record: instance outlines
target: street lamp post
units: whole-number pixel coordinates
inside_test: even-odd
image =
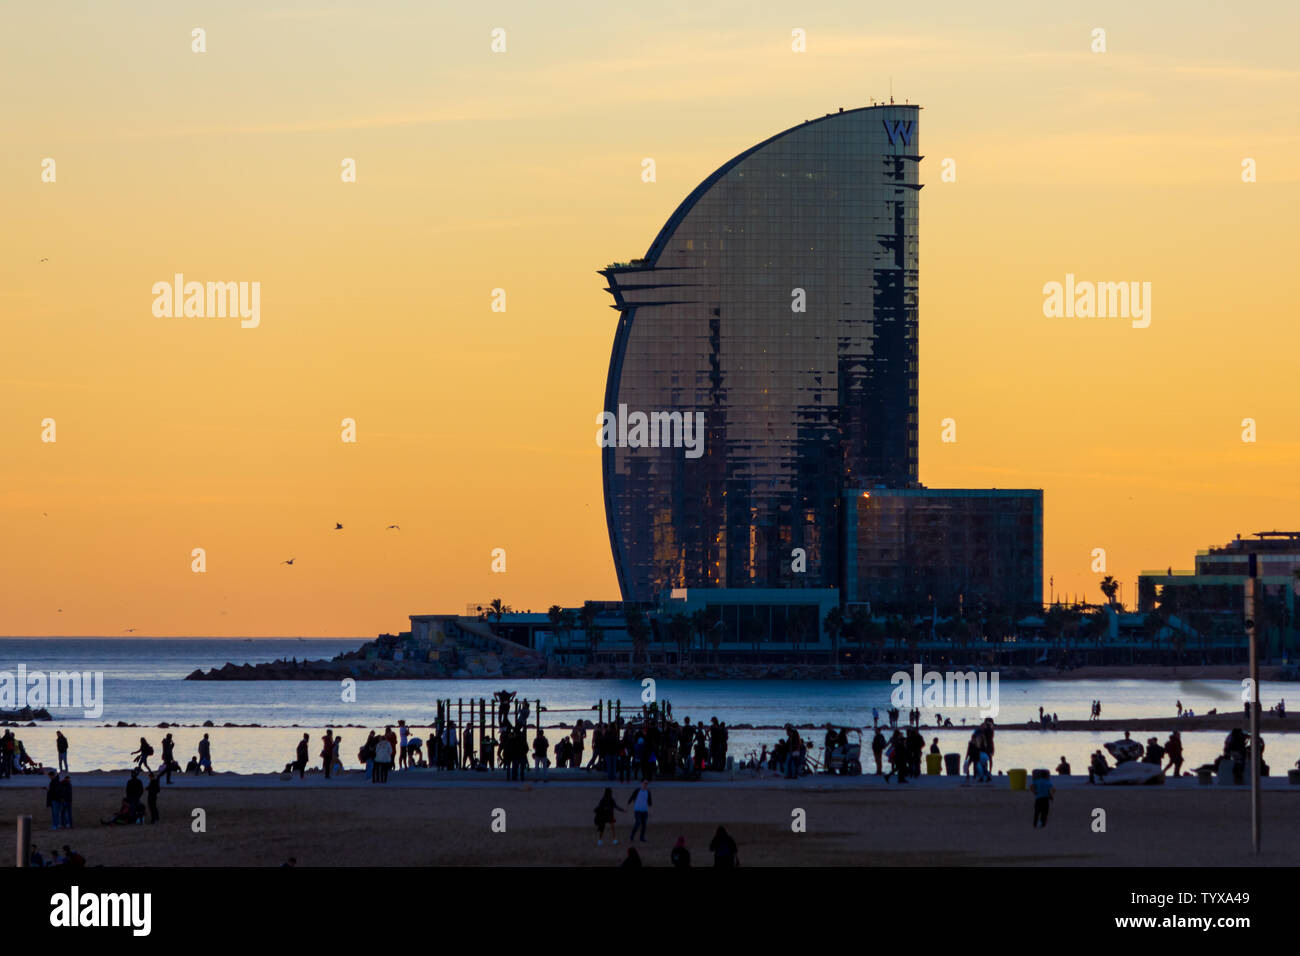
[[[1260,785],[1261,759],[1259,737],[1260,715],[1260,693],[1256,622],[1258,585],[1257,556],[1253,553],[1248,556],[1248,577],[1245,584],[1245,622],[1249,640],[1249,666],[1251,687],[1250,718],[1252,850],[1257,856],[1260,852],[1261,842],[1261,796]]]

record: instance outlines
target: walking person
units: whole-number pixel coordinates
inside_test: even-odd
[[[207,775],[214,775],[211,757],[211,743],[209,738],[209,734],[205,733],[200,741],[198,745],[199,763],[201,769]]]
[[[171,784],[171,775],[174,767],[176,767],[174,753],[174,740],[172,735],[169,731],[162,740],[162,757],[163,767],[161,772],[166,774],[166,783]]]
[[[410,731],[404,720],[398,720],[399,745],[400,749],[398,766],[400,770],[408,768]]]
[[[886,752],[886,756],[890,764],[890,768],[884,777],[886,783],[893,775],[897,774],[899,784],[907,782],[907,751],[906,742],[901,730],[895,729],[893,736]]]
[[[616,821],[616,804],[612,793],[612,789],[607,787],[594,812],[594,820],[598,835],[597,846],[603,845],[604,830],[607,825],[610,829],[610,834],[614,845],[618,844],[615,827]]]
[[[886,741],[880,729],[877,727],[874,734],[871,745],[871,749],[873,753],[877,775],[883,775],[882,758],[883,754],[886,748]]]
[[[52,769],[49,773],[49,781],[46,796],[46,805],[50,812],[52,821],[51,830],[57,830],[61,828],[62,810],[61,792],[57,772]]]
[[[1046,828],[1051,801],[1054,797],[1054,787],[1051,782],[1050,776],[1045,772],[1040,776],[1036,774],[1032,782],[1031,791],[1034,797],[1033,822],[1033,828],[1039,828],[1041,822],[1041,827]]]
[[[60,772],[64,772],[68,771],[68,741],[62,731],[56,731],[56,738],[57,762],[57,768]]]
[[[473,726],[472,722],[465,726],[462,732],[461,767],[470,769],[474,769],[475,763],[475,755],[473,733]]]
[[[60,816],[60,826],[66,829],[73,828],[72,811],[72,786],[69,772],[63,772],[60,776],[59,782]]]
[[[319,755],[322,759],[325,778],[330,780],[333,761],[334,751],[334,745],[332,729],[328,729],[322,739],[322,750]]]
[[[550,743],[539,726],[533,743],[534,769],[541,771],[543,781],[547,781],[547,771],[549,764],[548,748]]]
[[[389,771],[392,765],[393,753],[392,743],[387,736],[377,737],[375,742],[374,759],[374,774],[371,782],[387,783]]]
[[[629,842],[635,839],[639,827],[641,835],[640,842],[647,842],[646,831],[649,811],[652,804],[649,780],[643,780],[639,789],[634,792],[628,801],[628,805],[633,807],[634,817],[634,823],[629,838]]]
[[[293,769],[299,773],[300,779],[305,778],[305,768],[309,758],[309,733],[304,733],[302,738],[297,745],[296,754]]]
[[[150,770],[148,763],[148,758],[153,755],[154,750],[144,737],[140,737],[140,747],[136,750],[131,752],[132,757],[138,755],[135,765],[135,769],[139,769]]]
[[[1165,769],[1172,768],[1174,777],[1180,777],[1183,760],[1182,744],[1179,730],[1174,730],[1167,741],[1164,750],[1164,755],[1169,758],[1170,763]]]
[[[376,746],[378,735],[372,730],[359,753],[359,757],[365,768],[364,779],[372,782],[376,782],[375,764],[376,760]]]

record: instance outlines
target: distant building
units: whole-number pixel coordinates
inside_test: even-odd
[[[1193,570],[1144,571],[1138,577],[1138,610],[1148,613],[1157,612],[1175,619],[1179,627],[1199,638],[1245,641],[1245,598],[1250,556],[1255,554],[1259,589],[1256,611],[1257,634],[1265,643],[1265,653],[1291,653],[1297,649],[1297,614],[1300,562],[1300,532],[1258,532],[1244,539],[1239,535],[1227,544],[1196,553]]]
[[[944,614],[995,607],[1014,614],[1025,614],[1042,606],[1043,499],[1041,490],[965,489],[917,489],[880,489],[845,493],[846,534],[844,592],[847,603],[870,604],[874,612],[930,612],[932,606]]]
[[[605,504],[615,566],[624,600],[651,601],[670,588],[839,588],[840,501],[846,486],[905,486],[917,480],[917,354],[919,106],[899,104],[840,111],[788,129],[725,162],[688,195],[654,238],[643,258],[601,269],[618,311],[604,409],[619,420],[619,440],[603,450]],[[681,424],[703,423],[700,448],[684,448],[668,425],[623,428],[630,415],[683,415]],[[791,552],[798,547],[808,556],[805,570],[792,570]]]
[[[649,604],[681,591],[687,607],[714,606],[736,643],[784,650],[789,633],[801,636],[816,605],[818,642],[828,605],[867,602],[923,612],[983,604],[1008,610],[1042,601],[1042,491],[927,490],[918,483],[919,106],[892,104],[829,113],[774,135],[724,163],[685,198],[654,238],[643,257],[601,269],[618,314],[603,409],[602,462],[606,516],[617,577],[623,600]],[[761,621],[770,629],[764,642],[749,641]]]

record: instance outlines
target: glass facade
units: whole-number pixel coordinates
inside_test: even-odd
[[[929,613],[933,603],[941,615],[981,606],[1015,612],[1037,608],[1042,602],[1042,548],[1043,502],[1041,490],[911,489],[858,491],[846,494],[845,509],[849,546],[846,550],[845,599],[851,602],[870,602],[874,611]]]
[[[841,587],[842,505],[845,488],[912,487],[917,479],[918,106],[891,105],[841,111],[787,130],[728,161],[690,194],[655,238],[644,258],[602,269],[618,313],[604,411],[633,423],[603,450],[604,493],[611,544],[624,600],[649,601],[665,588]],[[665,438],[649,447],[633,416],[676,412],[701,416],[703,446],[697,455]]]

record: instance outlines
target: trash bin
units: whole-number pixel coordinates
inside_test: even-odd
[[[926,771],[927,775],[939,775],[942,771],[942,755],[935,753],[926,753]]]
[[[1008,769],[1007,774],[1010,784],[1010,789],[1022,791],[1026,789],[1027,771],[1021,768]]]
[[[1209,766],[1205,766],[1197,769],[1198,785],[1210,785],[1214,783],[1214,769]]]
[[[1220,762],[1217,774],[1216,784],[1225,785],[1232,785],[1237,781],[1234,781],[1233,765],[1232,761],[1225,759]],[[1251,768],[1248,762],[1242,767],[1242,773],[1241,784],[1250,785]]]
[[[961,755],[957,753],[949,753],[944,755],[944,759],[946,766],[947,775],[960,775],[961,765]]]

